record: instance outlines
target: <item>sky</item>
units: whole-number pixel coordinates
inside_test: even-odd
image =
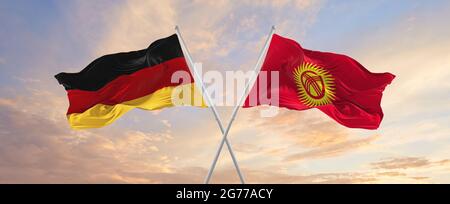
[[[202,183],[221,139],[220,131],[209,108],[177,107],[154,111],[133,110],[111,125],[100,129],[77,131],[70,129],[65,116],[68,105],[65,91],[52,76],[60,72],[77,72],[99,56],[111,53],[143,49],[155,40],[173,34],[175,25],[179,25],[194,60],[203,63],[203,69],[224,72],[228,70],[252,70],[271,26],[275,24],[277,34],[292,38],[308,49],[340,53],[350,55],[373,72],[390,72],[398,76],[384,92],[382,105],[385,116],[378,130],[349,129],[338,124],[318,110],[296,111],[281,110],[275,118],[259,118],[259,108],[241,110],[230,132],[229,138],[247,183],[450,183],[450,48],[450,1],[441,0],[375,0],[361,1],[357,0],[241,1],[201,1],[98,0],[92,1],[20,0],[14,1],[0,0],[0,137],[0,183]],[[239,179],[233,167],[228,152],[224,148],[212,179],[212,183],[238,183]],[[231,114],[231,107],[218,107],[222,119],[227,122]]]

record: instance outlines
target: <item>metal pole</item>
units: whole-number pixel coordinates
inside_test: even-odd
[[[242,94],[238,104],[235,107],[232,113],[232,115],[230,121],[227,126],[227,128],[223,134],[223,137],[221,141],[218,149],[207,176],[204,183],[208,183],[211,177],[217,162],[218,158],[223,147],[224,143],[228,141],[227,138],[228,133],[240,107],[241,107],[249,91],[249,87],[253,85],[260,71],[262,65],[261,64],[267,53],[268,48],[270,44],[270,42],[275,31],[275,27],[273,25],[270,32],[270,33],[265,43],[264,47],[261,51],[260,55],[256,64],[254,68],[254,73],[252,77],[248,82],[245,87],[243,94]]]
[[[207,92],[207,91],[202,81],[201,77],[195,68],[195,66],[188,50],[186,46],[179,30],[178,26],[176,26],[175,29],[182,49],[186,56],[188,62],[188,66],[193,74],[193,76],[195,79],[196,85],[197,87],[201,87],[203,97],[204,95],[205,97],[207,102],[214,115],[215,119],[217,122],[223,135],[225,131],[221,120],[217,111],[214,103],[212,103],[212,100]],[[243,185],[245,182],[242,173],[237,162],[237,160],[232,149],[231,145],[228,140],[225,140],[226,143],[228,148],[233,162],[241,182]],[[222,141],[222,145],[223,147],[223,143]],[[207,183],[209,182],[204,182]]]

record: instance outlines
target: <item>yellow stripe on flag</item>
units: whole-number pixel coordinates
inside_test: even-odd
[[[179,86],[165,87],[156,91],[151,94],[139,98],[114,105],[110,105],[98,104],[94,106],[82,113],[74,113],[67,116],[70,126],[74,129],[99,128],[110,124],[127,112],[134,108],[138,108],[148,110],[158,110],[166,107],[179,106],[188,106],[207,107],[202,97],[201,92],[196,89],[194,83]],[[186,99],[183,94],[192,96]],[[178,97],[172,100],[173,96]]]

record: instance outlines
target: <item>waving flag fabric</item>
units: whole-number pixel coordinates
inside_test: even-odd
[[[261,71],[266,71],[269,82],[264,84],[259,84],[259,78],[248,96],[257,96],[262,93],[270,96],[276,92],[279,94],[279,102],[278,106],[294,110],[303,110],[313,108],[317,108],[341,124],[347,127],[354,128],[374,129],[378,128],[383,117],[383,113],[380,104],[385,87],[396,77],[392,74],[388,73],[372,73],[355,60],[347,56],[339,54],[315,51],[304,49],[295,41],[274,34]],[[272,90],[270,81],[271,77],[271,71],[278,71],[279,77],[279,88]],[[254,100],[248,97],[243,107],[251,107],[264,104],[267,102],[261,102],[258,97]]]
[[[70,105],[67,112],[68,120],[72,128],[76,129],[101,127],[109,124],[133,108],[139,108],[149,110],[154,110],[172,106],[172,91],[177,87],[181,87],[191,89],[193,98],[197,97],[201,97],[194,89],[193,83],[184,81],[173,83],[171,81],[172,74],[178,71],[185,71],[190,74],[189,69],[187,65],[176,34],[169,37],[155,41],[146,49],[136,51],[106,55],[95,60],[84,69],[78,73],[60,73],[55,76],[59,83],[63,85],[67,91]],[[191,103],[181,105],[189,105],[206,106],[200,98],[200,104],[191,99]]]

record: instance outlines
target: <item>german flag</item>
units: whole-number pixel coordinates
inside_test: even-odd
[[[138,108],[148,110],[155,110],[176,105],[188,105],[205,107],[204,103],[199,92],[195,91],[191,74],[185,60],[177,35],[174,35],[155,41],[146,49],[135,51],[112,54],[103,56],[95,60],[78,73],[60,73],[55,76],[59,83],[65,87],[70,104],[67,113],[67,117],[71,127],[75,129],[96,128],[108,125],[133,108]],[[178,71],[183,71],[188,74],[190,80],[172,80],[172,75]],[[183,100],[174,104],[172,99],[176,96],[184,97],[190,96],[189,100]]]

